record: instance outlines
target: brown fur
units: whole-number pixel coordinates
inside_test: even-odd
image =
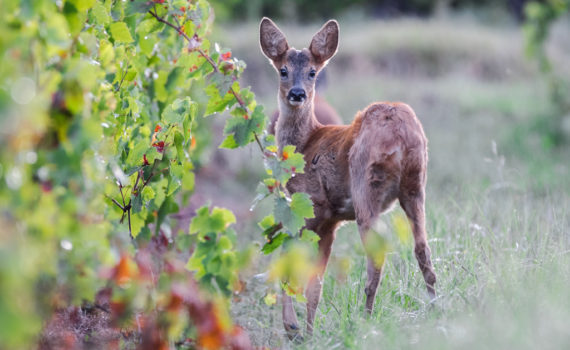
[[[310,48],[299,51],[289,47],[282,33],[269,19],[264,18],[260,26],[262,52],[279,52],[273,57],[268,56],[277,70],[287,67],[291,73],[281,80],[278,96],[281,116],[278,121],[276,133],[279,151],[287,144],[294,145],[303,154],[306,163],[305,172],[291,179],[286,188],[291,192],[307,192],[314,203],[315,218],[306,221],[306,227],[319,234],[319,272],[309,283],[306,290],[307,304],[307,334],[311,334],[316,310],[321,294],[322,280],[330,254],[338,224],[345,220],[356,220],[361,238],[365,242],[375,219],[398,200],[408,217],[414,234],[416,257],[424,277],[429,295],[434,298],[436,277],[431,262],[425,227],[425,192],[427,161],[427,140],[421,125],[413,110],[407,104],[384,102],[372,104],[357,114],[351,125],[335,126],[323,126],[315,117],[313,102],[314,81],[306,77],[310,69],[320,70],[334,54],[338,44],[338,24],[334,21],[328,21],[312,40]],[[367,313],[372,313],[377,287],[380,282],[383,265],[377,267],[372,258],[368,257],[368,280],[365,288]],[[290,297],[283,293],[283,319],[285,328],[291,338],[298,336],[299,328]],[[302,103],[292,102],[287,96],[291,88],[304,88],[307,98]],[[288,48],[282,52],[274,48]]]

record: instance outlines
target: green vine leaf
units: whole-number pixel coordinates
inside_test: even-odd
[[[262,133],[265,127],[265,122],[266,118],[263,112],[263,108],[257,105],[252,114],[248,115],[246,111],[241,108],[237,108],[232,111],[232,117],[227,120],[224,130],[224,133],[228,135],[233,135],[233,140],[237,146],[243,146],[255,140],[253,135]],[[234,146],[231,139],[227,141],[225,139],[222,145],[229,146]]]
[[[86,11],[90,9],[95,4],[96,0],[71,0],[70,2],[76,7],[78,11]]]
[[[224,93],[223,96],[215,84],[211,84],[206,87],[205,91],[209,98],[206,108],[205,114],[206,116],[221,112],[235,104],[237,102],[234,96],[230,93]]]
[[[125,11],[125,16],[130,16],[139,13],[146,13],[152,8],[155,3],[154,1],[150,0],[137,0],[133,1],[128,1],[126,2]]]
[[[270,240],[263,246],[261,251],[266,255],[271,253],[281,246],[287,239],[291,239],[291,238],[288,234],[284,233],[280,233],[274,237]]]
[[[285,197],[277,197],[275,201],[274,212],[275,220],[281,222],[290,235],[292,236],[296,235],[305,224],[305,218],[314,218],[312,202],[306,193],[297,192],[292,195],[290,204]]]
[[[318,249],[318,242],[320,238],[314,231],[306,229],[303,229],[300,240],[309,244],[316,250]]]
[[[171,104],[166,107],[162,114],[162,120],[169,124],[182,123],[188,118],[192,119],[195,117],[197,110],[197,104],[188,97],[174,100]]]
[[[236,222],[236,218],[232,212],[226,209],[215,207],[210,213],[209,206],[203,206],[196,211],[196,215],[192,220],[189,229],[189,233],[192,234],[200,233],[201,235],[212,232],[222,232],[232,224]]]
[[[99,24],[105,25],[111,22],[111,18],[108,13],[106,8],[105,8],[103,4],[96,2],[92,10],[92,12],[96,20]]]
[[[127,26],[124,22],[115,22],[110,25],[110,31],[113,38],[116,42],[123,43],[130,43],[134,41],[129,30]]]
[[[297,174],[304,173],[304,168],[305,162],[302,154],[295,152],[296,147],[292,145],[288,145],[283,148],[282,154],[275,157],[266,158],[266,167],[267,173],[277,180],[282,184],[286,184],[290,178]],[[276,146],[267,146],[268,150],[277,151]]]

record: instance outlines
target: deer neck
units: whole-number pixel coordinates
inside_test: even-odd
[[[301,107],[295,108],[279,100],[279,116],[276,128],[277,143],[280,154],[286,145],[295,145],[298,152],[302,151],[311,133],[321,125],[317,120],[314,114],[314,102],[312,98],[308,103]]]

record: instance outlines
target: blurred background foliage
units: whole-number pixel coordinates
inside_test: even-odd
[[[225,21],[257,20],[263,16],[267,16],[288,21],[297,20],[302,22],[321,21],[353,14],[378,18],[392,18],[406,16],[430,17],[451,11],[455,12],[468,11],[499,12],[509,16],[514,20],[520,21],[524,19],[524,7],[529,0],[442,0],[410,0],[406,1],[392,0],[356,0],[352,1],[340,0],[327,1],[323,0],[312,1],[296,0],[275,1],[267,0],[230,0],[226,1],[214,0],[212,4],[220,18]]]
[[[550,28],[555,21],[562,16],[567,15],[570,9],[570,1],[566,0],[559,0],[557,1],[548,1],[544,3],[532,2],[525,8],[526,21],[523,28],[526,39],[526,51],[527,55],[536,59],[547,82],[551,104],[551,108],[544,117],[537,121],[537,128],[547,135],[555,146],[560,146],[568,143],[570,137],[568,132],[570,128],[570,79],[559,74],[559,70],[552,64],[545,47],[550,32]]]

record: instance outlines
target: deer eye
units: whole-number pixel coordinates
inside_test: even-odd
[[[286,67],[284,67],[280,69],[280,76],[284,78],[288,76],[288,72]]]
[[[313,69],[311,69],[310,73],[309,71],[309,76],[310,78],[314,78],[316,75],[316,71]]]

